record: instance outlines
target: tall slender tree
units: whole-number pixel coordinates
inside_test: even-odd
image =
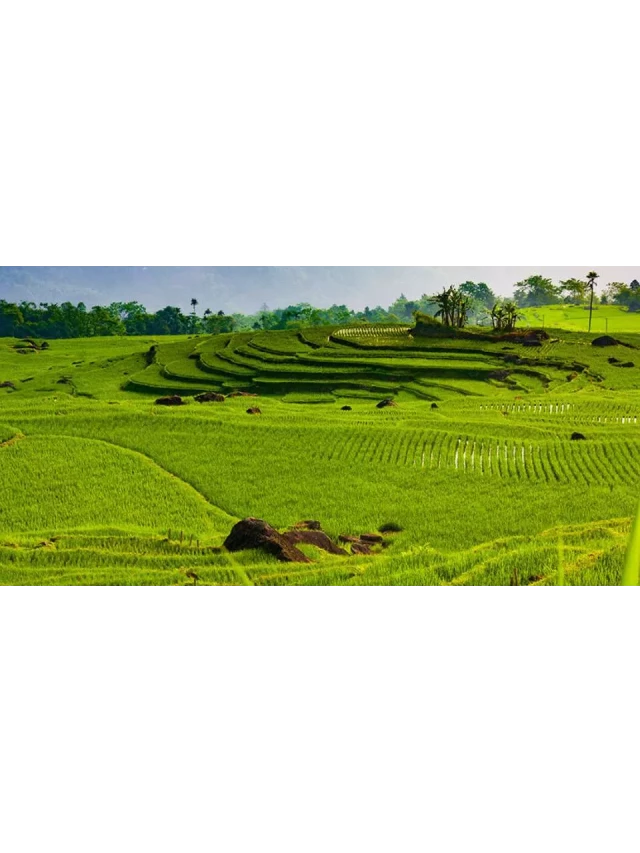
[[[591,332],[593,303],[595,282],[599,275],[596,271],[590,271],[586,276],[590,290],[589,317],[588,331]]]

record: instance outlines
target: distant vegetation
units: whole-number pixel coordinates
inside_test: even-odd
[[[411,300],[402,294],[386,308],[379,306],[356,311],[343,304],[320,309],[305,302],[271,310],[266,304],[255,315],[229,314],[202,305],[195,296],[190,300],[191,312],[186,314],[178,307],[167,306],[153,313],[136,301],[114,302],[107,306],[94,306],[89,309],[84,303],[35,303],[27,301],[12,303],[0,298],[0,337],[53,339],[126,335],[152,335],[219,334],[248,331],[278,331],[330,326],[396,324],[413,324],[416,315],[435,318],[445,326],[461,328],[469,324],[488,325],[499,331],[512,331],[517,322],[528,317],[521,309],[553,305],[586,306],[615,305],[630,313],[640,313],[640,285],[636,280],[629,285],[619,282],[608,283],[599,296],[595,291],[596,272],[589,272],[584,280],[570,279],[557,284],[537,274],[515,285],[513,299],[499,299],[486,283],[469,281],[445,288],[438,294],[423,294],[419,299]]]
[[[223,334],[236,331],[281,330],[356,323],[385,323],[398,324],[411,322],[416,311],[434,312],[429,296],[425,295],[413,302],[402,295],[386,309],[379,306],[358,311],[351,310],[345,305],[334,305],[326,309],[316,308],[306,302],[280,309],[269,309],[266,305],[254,315],[235,314],[229,315],[207,308],[198,315],[199,302],[195,297],[191,300],[192,312],[185,315],[178,307],[168,306],[151,314],[138,302],[115,302],[107,306],[95,306],[89,309],[82,303],[75,305],[69,302],[58,304],[23,302],[16,304],[0,300],[0,337],[68,338],[125,335]]]

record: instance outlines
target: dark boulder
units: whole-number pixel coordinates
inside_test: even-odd
[[[397,407],[397,403],[392,399],[388,398],[383,400],[376,404],[376,407],[380,409],[388,407]]]
[[[608,361],[610,364],[619,364],[620,362],[620,360],[614,357],[610,357],[609,356]]]
[[[580,440],[586,440],[586,438],[582,433],[578,432],[573,432],[571,436],[571,440],[573,441]]]
[[[371,554],[371,546],[368,544],[358,540],[351,544],[351,550],[353,554],[363,555],[367,555]]]
[[[384,547],[387,543],[381,535],[377,534],[363,534],[357,536],[346,534],[342,534],[337,538],[344,543],[349,544],[352,554],[371,554],[373,547],[379,545]]]
[[[601,347],[606,347],[620,345],[621,342],[611,336],[607,335],[603,335],[594,339],[591,343],[592,346]]]
[[[15,390],[16,386],[15,385],[12,381],[7,380],[0,383],[0,388],[10,388]]]
[[[633,362],[629,361],[628,362],[624,362],[619,365],[622,368],[630,368],[635,366]]]
[[[225,395],[216,392],[210,391],[199,394],[193,398],[199,403],[210,402],[225,402]]]
[[[508,370],[494,370],[487,373],[488,378],[503,382],[509,379],[510,374]]]
[[[177,406],[184,405],[185,401],[178,395],[162,396],[154,401],[156,405]]]
[[[228,550],[234,552],[250,549],[260,549],[277,557],[280,561],[287,562],[308,563],[312,561],[288,539],[263,520],[249,517],[238,522],[232,529],[224,543],[224,547]]]
[[[341,409],[343,411],[351,411],[352,409],[352,407],[348,405],[344,405],[346,406],[342,406]]]
[[[321,525],[320,521],[314,520],[302,520],[295,523],[294,527],[295,529],[312,530],[321,530]]]
[[[246,414],[247,413],[251,415],[262,415],[261,411],[259,407],[251,407],[246,410]]]
[[[439,408],[437,403],[433,402],[431,404],[431,409],[437,409]]]
[[[294,529],[283,534],[284,539],[290,544],[295,545],[302,543],[313,545],[331,554],[336,555],[346,556],[347,552],[332,541],[327,534],[320,530],[314,529]]]

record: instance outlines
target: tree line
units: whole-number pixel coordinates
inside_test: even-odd
[[[84,303],[36,303],[29,301],[13,303],[0,299],[0,337],[68,338],[121,335],[215,334],[233,331],[284,329],[298,329],[310,326],[356,323],[396,323],[411,322],[414,310],[427,307],[426,296],[413,302],[401,295],[388,309],[378,306],[358,312],[350,309],[345,305],[334,305],[326,309],[317,308],[307,303],[302,303],[272,310],[266,304],[255,314],[249,315],[238,313],[229,314],[207,308],[200,312],[197,298],[191,299],[191,312],[185,314],[179,307],[167,306],[155,312],[150,312],[139,302],[114,302],[106,306],[95,305],[89,309]]]
[[[597,272],[591,271],[585,275],[584,280],[573,278],[554,284],[552,280],[539,275],[535,275],[515,284],[513,298],[520,307],[535,307],[545,305],[562,303],[579,305],[596,304],[613,304],[625,307],[631,311],[640,311],[640,283],[635,280],[629,284],[622,282],[609,282],[598,295],[595,289],[599,276]]]
[[[558,303],[585,304],[590,301],[617,304],[640,312],[640,284],[615,282],[608,284],[599,297],[594,290],[597,273],[589,273],[584,280],[569,279],[556,285],[549,279],[537,274],[515,285],[513,299],[500,300],[486,283],[469,281],[443,289],[442,294],[424,295],[413,301],[402,294],[386,309],[381,306],[355,311],[342,304],[320,309],[306,302],[272,310],[265,304],[256,314],[226,313],[222,310],[200,309],[196,297],[191,300],[191,312],[185,313],[178,307],[168,306],[151,313],[139,302],[113,302],[106,306],[87,307],[84,303],[36,303],[29,301],[13,303],[0,299],[0,337],[69,338],[120,335],[216,334],[234,331],[299,329],[311,326],[375,323],[399,324],[413,322],[417,313],[437,318],[445,325],[461,327],[471,322],[490,325],[499,330],[511,330],[519,317],[518,308]]]

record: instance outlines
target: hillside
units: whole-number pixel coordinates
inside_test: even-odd
[[[560,567],[566,584],[617,583],[640,479],[640,335],[617,335],[621,343],[605,348],[592,346],[593,335],[556,331],[538,346],[501,341],[417,338],[404,327],[318,328],[296,332],[257,332],[209,337],[116,338],[59,340],[42,349],[10,339],[0,340],[0,581],[6,583],[187,583],[186,571],[196,571],[201,583],[306,584],[556,584]],[[330,554],[311,545],[302,546],[311,563],[283,563],[261,551],[230,552],[221,546],[235,521],[254,515],[284,531],[303,519],[317,519],[343,555]],[[384,541],[359,554],[354,537],[382,529]],[[198,403],[194,396],[209,391],[225,395],[225,401]],[[185,404],[174,407],[154,404],[157,398],[178,394]]]

